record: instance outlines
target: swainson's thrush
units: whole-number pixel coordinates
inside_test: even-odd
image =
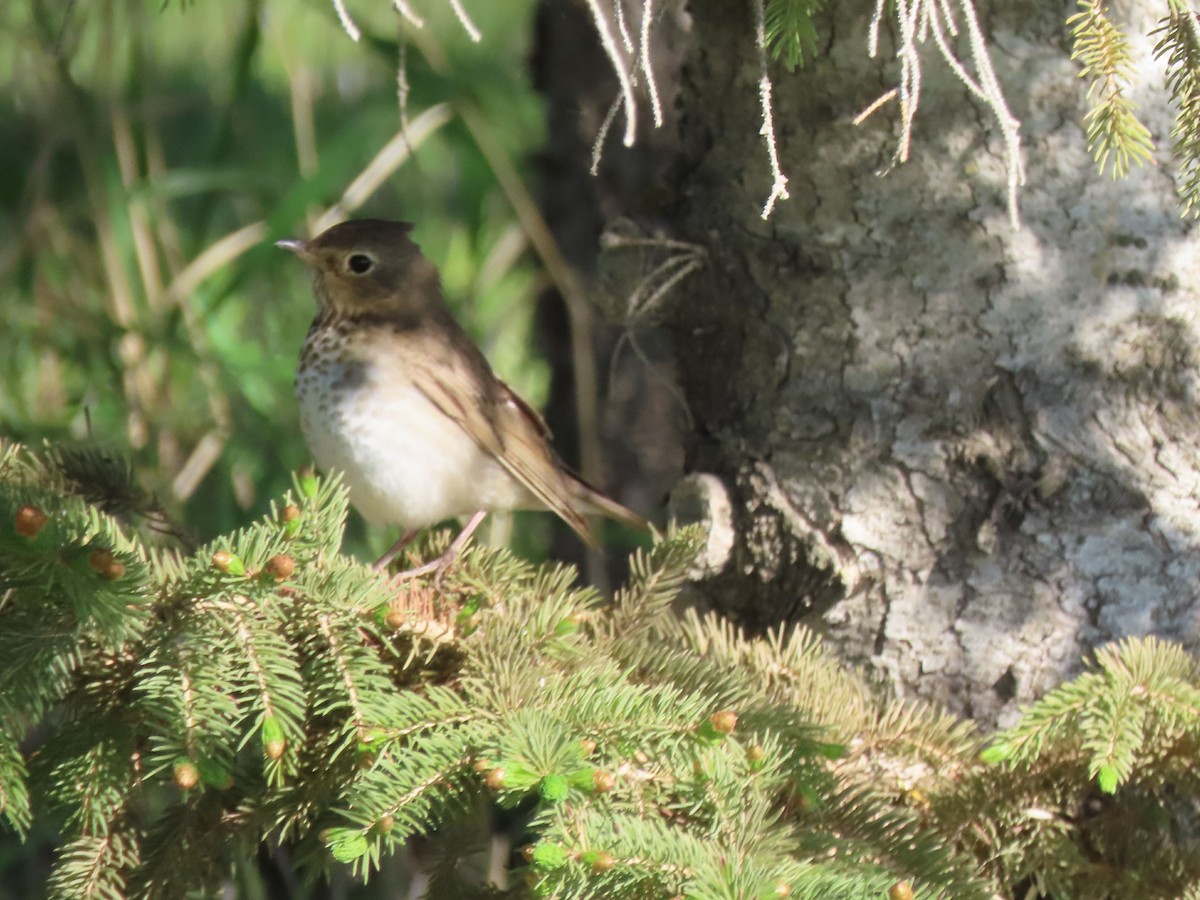
[[[646,521],[572,475],[548,443],[549,432],[541,417],[494,374],[486,359],[445,308],[438,271],[409,237],[410,224],[365,218],[333,226],[311,241],[285,240],[277,243],[300,257],[312,271],[317,313],[303,345],[296,382],[302,432],[319,467],[342,471],[352,504],[372,523],[400,525],[406,533],[375,565],[383,568],[420,529],[452,517],[471,516],[443,558],[413,570],[410,574],[444,568],[490,510],[549,509],[561,517],[589,544],[595,544],[585,516],[598,513],[644,528]]]

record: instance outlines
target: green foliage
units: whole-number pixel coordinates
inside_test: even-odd
[[[15,0],[0,7],[0,245],[0,335],[0,434],[29,443],[89,439],[129,448],[147,489],[200,535],[230,531],[288,485],[284,473],[306,462],[291,394],[296,358],[314,308],[306,277],[270,240],[307,232],[398,131],[396,13],[388,3],[353,3],[367,39],[356,45],[339,30],[333,4],[306,0],[243,0],[189,4],[121,0],[100,4]],[[443,267],[447,298],[504,378],[535,403],[545,395],[547,368],[530,350],[538,275],[515,215],[477,143],[453,115],[351,213],[412,220],[426,253]],[[533,0],[492,0],[473,11],[488,44],[479,54],[445,3],[425,4],[427,42],[409,47],[410,116],[451,97],[472,101],[494,130],[496,140],[519,168],[542,140],[539,105],[520,64],[529,54]],[[454,76],[437,75],[422,54],[430,41]]]
[[[1072,58],[1082,62],[1080,77],[1089,79],[1088,99],[1094,104],[1085,117],[1089,148],[1102,174],[1110,165],[1114,179],[1126,176],[1132,162],[1140,166],[1151,157],[1154,147],[1150,132],[1138,119],[1128,93],[1133,74],[1128,38],[1099,0],[1077,0],[1080,11],[1067,20],[1074,40]],[[1180,0],[1166,0],[1167,13],[1150,36],[1158,38],[1154,56],[1167,59],[1167,90],[1177,113],[1172,131],[1173,154],[1180,170],[1178,188],[1185,217],[1200,215],[1200,29],[1189,4]]]
[[[302,476],[264,519],[187,554],[161,547],[161,531],[111,457],[86,450],[33,454],[8,446],[0,454],[0,813],[18,834],[53,824],[61,836],[48,887],[53,897],[171,897],[246,880],[261,845],[285,847],[307,878],[342,868],[365,880],[411,838],[421,836],[432,896],[473,895],[458,863],[485,850],[487,808],[508,809],[527,830],[519,894],[553,897],[1007,897],[1031,883],[1055,898],[1179,897],[1200,886],[1195,808],[1200,786],[1194,762],[1200,742],[1200,681],[1195,660],[1174,645],[1133,639],[1098,652],[1096,668],[1047,696],[983,755],[972,727],[919,704],[880,702],[804,628],[751,639],[716,616],[671,611],[699,537],[676,531],[632,560],[630,582],[610,603],[576,584],[573,569],[531,566],[501,551],[471,548],[446,575],[441,590],[421,581],[396,585],[339,552],[347,501],[338,483]]]
[[[1017,803],[1029,803],[1026,814],[1029,830],[1020,837],[1031,856],[1062,857],[1057,867],[1045,867],[1037,875],[1054,896],[1181,896],[1200,881],[1200,854],[1195,853],[1200,836],[1200,772],[1195,765],[1200,743],[1200,665],[1180,647],[1152,638],[1131,638],[1098,649],[1092,670],[1052,691],[1027,710],[1018,724],[995,736],[981,758],[1001,771],[998,778],[1022,794]],[[1086,837],[1086,848],[1110,861],[1111,869],[1102,872],[1073,845],[1078,835]],[[1052,805],[1028,793],[1031,785],[1041,785],[1039,794],[1056,798]]]
[[[1200,38],[1194,13],[1188,3],[1168,0],[1168,14],[1154,33],[1160,38],[1155,50],[1157,56],[1167,58],[1167,87],[1177,111],[1172,136],[1175,156],[1181,168],[1180,192],[1185,215],[1200,216]]]
[[[1072,57],[1082,63],[1081,78],[1089,79],[1088,97],[1094,105],[1085,117],[1089,148],[1102,175],[1111,161],[1113,179],[1126,177],[1131,163],[1142,165],[1150,158],[1153,148],[1150,132],[1137,118],[1127,92],[1132,74],[1132,63],[1126,37],[1113,22],[1099,0],[1077,0],[1081,11],[1067,20],[1074,42]]]
[[[1157,786],[1190,782],[1192,789],[1200,792],[1200,775],[1195,766],[1196,747],[1200,746],[1200,675],[1195,661],[1179,647],[1153,638],[1130,638],[1097,650],[1094,670],[1053,691],[1025,712],[1020,724],[998,735],[984,754],[985,761],[1030,767],[1044,757],[1061,756],[1082,765],[1105,794],[1116,794],[1118,787],[1132,781]]]
[[[812,17],[822,9],[822,0],[766,0],[764,11],[764,23],[767,45],[773,58],[782,59],[788,69],[793,71],[814,55],[817,48],[817,34]]]

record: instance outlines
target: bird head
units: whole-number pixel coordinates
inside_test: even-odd
[[[409,236],[412,224],[374,219],[344,221],[328,229],[312,240],[286,239],[275,243],[298,256],[312,271],[315,297],[321,310],[339,317],[374,317],[413,316],[443,304],[437,268],[427,260]]]

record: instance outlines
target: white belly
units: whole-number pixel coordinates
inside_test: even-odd
[[[485,454],[460,426],[442,413],[415,386],[390,384],[385,396],[365,385],[340,391],[338,403],[331,402],[329,371],[318,377],[310,371],[301,371],[296,384],[302,432],[318,467],[328,472],[341,471],[353,505],[370,523],[398,525],[411,530],[484,509],[510,508],[527,505],[528,494],[491,455]]]

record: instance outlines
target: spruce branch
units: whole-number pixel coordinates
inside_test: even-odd
[[[48,895],[55,900],[78,900],[83,897],[92,900],[127,900],[126,876],[140,861],[137,842],[130,833],[119,829],[108,833],[79,837],[62,849],[55,872],[50,881]]]
[[[1090,80],[1087,95],[1094,105],[1085,117],[1089,148],[1101,175],[1110,164],[1113,179],[1126,177],[1132,162],[1140,166],[1150,159],[1154,148],[1149,131],[1138,119],[1127,93],[1132,76],[1132,61],[1126,36],[1111,19],[1099,0],[1077,0],[1080,11],[1067,20],[1073,36],[1072,58],[1081,61],[1080,77]]]
[[[0,814],[17,833],[24,836],[28,831],[32,818],[25,763],[16,738],[6,729],[0,732]],[[10,720],[3,710],[0,714],[7,725],[12,728]]]
[[[294,754],[290,755],[287,749],[303,739],[303,720],[306,698],[298,664],[293,651],[281,633],[284,621],[272,604],[255,604],[248,595],[233,593],[206,599],[203,603],[203,611],[216,620],[227,638],[232,641],[239,652],[234,658],[241,664],[229,675],[236,693],[257,709],[254,728],[243,737],[243,744],[257,731],[260,735],[269,778],[281,781],[294,767]]]
[[[284,845],[306,874],[344,865],[363,879],[407,839],[420,834],[436,844],[431,884],[449,884],[455,862],[485,839],[480,814],[490,802],[530,812],[527,883],[544,896],[828,896],[899,891],[899,897],[991,897],[1026,879],[1064,896],[1178,897],[1200,877],[1187,814],[1199,792],[1200,704],[1195,659],[1180,648],[1147,639],[1100,650],[1094,669],[1054,692],[998,741],[1000,766],[977,760],[979,737],[970,727],[923,705],[880,701],[804,628],[752,637],[715,616],[670,612],[701,537],[693,530],[672,532],[632,560],[630,582],[612,603],[577,585],[574,569],[533,565],[478,546],[465,552],[439,592],[427,585],[396,586],[338,552],[347,499],[340,485],[304,474],[265,518],[188,556],[145,546],[144,538],[85,501],[42,458],[0,452],[0,649],[0,770],[0,812],[19,832],[57,808],[64,841],[52,875],[55,896],[172,897],[186,890],[217,890],[232,867],[247,866],[262,845]],[[438,639],[417,636],[423,622],[440,624]],[[436,550],[446,538],[435,534],[421,546]]]
[[[764,23],[765,41],[773,58],[782,60],[789,70],[794,71],[816,52],[817,34],[813,19],[814,15],[822,9],[822,0],[767,0],[764,13]]]
[[[988,761],[1029,768],[1048,756],[1083,756],[1088,773],[1105,793],[1111,794],[1137,774],[1140,781],[1155,772],[1158,777],[1177,768],[1192,749],[1200,744],[1200,670],[1180,649],[1152,638],[1128,638],[1098,651],[1093,670],[1058,688],[1031,706],[1016,726],[996,736],[984,756]]]
[[[649,628],[666,617],[670,606],[687,577],[688,568],[694,559],[703,540],[702,529],[698,526],[669,531],[666,539],[658,542],[648,553],[638,549],[631,558],[629,583],[615,594],[611,616],[606,618],[602,634],[627,639]]]
[[[1156,58],[1167,57],[1167,87],[1176,109],[1175,125],[1172,130],[1174,155],[1180,167],[1180,181],[1178,189],[1183,205],[1183,216],[1200,217],[1200,31],[1195,14],[1187,0],[1168,0],[1168,14],[1152,34],[1160,37],[1155,49]]]

